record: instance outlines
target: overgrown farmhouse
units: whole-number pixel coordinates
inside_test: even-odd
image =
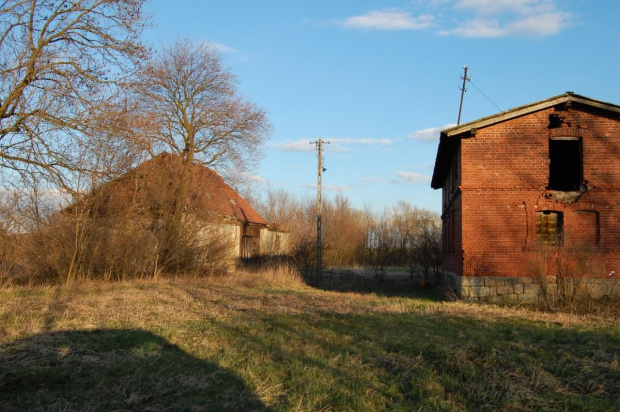
[[[244,264],[258,258],[280,256],[288,254],[288,233],[279,229],[277,225],[268,222],[213,170],[199,165],[194,165],[186,187],[181,199],[183,211],[184,221],[190,220],[196,224],[186,226],[189,230],[193,227],[200,232],[200,236],[206,239],[216,236],[225,239],[230,248],[227,256]],[[140,165],[96,190],[89,203],[88,214],[95,218],[105,218],[131,216],[139,216],[143,222],[157,221],[158,217],[170,212],[170,207],[174,205],[184,184],[181,175],[183,163],[180,157],[164,152]]]
[[[557,292],[561,276],[583,277],[593,295],[604,295],[620,277],[620,106],[568,92],[564,94],[444,130],[441,134],[431,186],[443,191],[443,248],[445,280],[462,298],[472,300],[481,299],[508,303],[537,300],[542,292]]]

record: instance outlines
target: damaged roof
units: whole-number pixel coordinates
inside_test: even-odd
[[[566,93],[536,102],[521,106],[467,123],[443,130],[441,133],[431,185],[432,189],[437,189],[442,188],[444,180],[449,168],[453,154],[457,147],[462,137],[472,137],[477,129],[486,127],[518,117],[559,105],[570,105],[574,104],[587,106],[615,113],[620,115],[620,106],[613,104],[593,99],[570,92]]]
[[[179,156],[164,152],[141,164],[135,168],[95,190],[91,196],[90,202],[93,213],[99,215],[117,215],[131,209],[140,214],[156,215],[164,213],[180,187],[183,162]],[[183,206],[184,210],[201,218],[218,217],[219,219],[226,218],[245,223],[267,225],[267,221],[213,170],[195,163],[193,166]]]

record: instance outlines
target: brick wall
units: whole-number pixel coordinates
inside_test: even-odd
[[[444,267],[446,271],[467,277],[526,277],[530,275],[532,254],[539,245],[536,231],[537,213],[545,211],[561,214],[563,234],[562,247],[567,248],[583,245],[596,247],[604,269],[597,276],[604,277],[613,271],[620,275],[620,119],[596,108],[573,106],[560,111],[550,108],[478,129],[475,136],[461,139],[458,183],[460,190],[455,194],[444,198],[444,236],[450,235],[456,239],[453,250],[445,250]],[[581,190],[568,192],[548,190],[549,178],[549,139],[561,136],[581,139],[583,182]],[[561,119],[556,128],[550,128],[550,114]],[[446,182],[453,174],[448,173]]]

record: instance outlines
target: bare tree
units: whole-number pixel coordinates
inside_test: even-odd
[[[354,266],[361,263],[361,258],[360,253],[365,247],[364,236],[363,217],[363,213],[353,208],[349,199],[344,197],[341,193],[335,196],[333,202],[326,199],[324,207],[324,244],[325,250],[324,259],[329,265],[344,266]]]
[[[407,269],[412,280],[416,277],[417,270],[421,263],[421,221],[425,211],[421,210],[405,201],[401,200],[391,209],[393,231],[395,234],[399,248],[398,265],[404,265]]]
[[[300,198],[284,190],[267,187],[263,192],[261,199],[257,199],[256,206],[257,211],[270,222],[278,223],[282,229],[288,232],[288,243],[292,262],[305,274],[315,274],[314,266],[316,262],[316,208],[315,199],[311,197]]]
[[[253,162],[258,160],[262,142],[270,129],[264,110],[238,96],[235,84],[237,79],[222,65],[222,58],[214,46],[204,43],[194,43],[185,38],[163,48],[146,65],[140,75],[136,90],[141,112],[140,118],[144,119],[144,132],[151,140],[151,152],[169,150],[182,161],[176,172],[178,179],[172,194],[166,201],[168,213],[161,216],[160,225],[165,238],[162,244],[176,245],[183,236],[185,206],[193,174],[193,165],[197,164],[217,168],[235,168],[241,171],[247,171]],[[174,248],[164,247],[161,254],[164,261],[179,261]]]
[[[283,189],[277,189],[267,186],[264,192],[262,201],[257,201],[255,207],[267,221],[277,223],[290,230],[293,224],[301,225],[301,222],[294,222],[299,216],[300,201],[290,193]]]
[[[9,175],[16,176],[10,170],[32,175],[36,178],[47,177],[66,183],[68,179],[65,172],[84,169],[73,156],[76,147],[88,145],[89,127],[109,110],[109,105],[118,91],[117,86],[126,79],[138,62],[147,55],[139,39],[144,22],[141,10],[145,0],[7,0],[0,3],[0,169]]]
[[[425,277],[429,279],[429,272],[432,272],[434,279],[432,279],[435,283],[439,284],[441,280],[442,260],[442,230],[440,217],[430,212],[427,212],[421,216],[419,221],[420,227],[420,231],[418,241],[418,251],[420,255],[421,263],[425,273]]]
[[[151,121],[148,132],[159,147],[181,156],[186,163],[191,164],[195,162],[212,167],[231,167],[241,170],[248,170],[252,162],[257,162],[261,144],[270,130],[265,111],[237,95],[236,77],[223,66],[221,56],[213,45],[202,43],[194,43],[184,38],[163,49],[147,65],[140,78],[139,93],[145,118]]]
[[[370,216],[367,232],[366,247],[366,259],[372,268],[372,274],[376,282],[384,282],[387,277],[388,268],[394,264],[398,249],[398,240],[394,233],[392,220],[388,212],[378,216]]]

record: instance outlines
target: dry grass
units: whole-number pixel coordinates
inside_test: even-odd
[[[239,272],[234,277],[165,279],[111,283],[100,282],[68,286],[0,289],[0,365],[0,409],[5,410],[384,410],[613,410],[620,407],[620,328],[617,316],[582,316],[537,312],[524,308],[505,308],[436,300],[424,290],[405,291],[400,297],[370,293],[322,291],[305,286],[294,272],[282,269],[277,271]]]
[[[268,285],[286,288],[298,288],[306,286],[298,270],[290,266],[284,265],[276,265],[272,267],[263,267],[253,270],[237,270],[233,274],[228,276],[212,277],[208,278],[208,281],[213,284],[225,286],[234,286],[249,287],[261,285]]]

